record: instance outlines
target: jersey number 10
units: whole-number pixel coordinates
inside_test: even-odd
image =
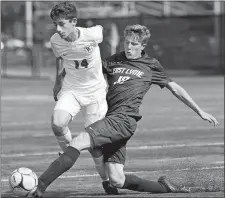
[[[84,59],[80,62],[76,60],[74,60],[76,70],[77,69],[84,68],[88,68],[88,64],[87,59]]]

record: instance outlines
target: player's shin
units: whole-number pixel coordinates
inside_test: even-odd
[[[95,149],[89,149],[90,154],[91,154],[95,164],[97,170],[102,180],[103,181],[104,181],[108,180],[108,176],[107,174],[105,165],[104,160],[103,151],[102,153],[102,148],[97,148]]]
[[[156,182],[140,178],[134,175],[126,175],[125,182],[122,188],[124,189],[128,189],[130,190],[143,192],[160,193],[164,193],[168,192],[165,186],[158,182]]]
[[[93,159],[95,163],[96,168],[102,180],[102,181],[106,181],[109,180],[108,175],[105,168],[104,158],[103,155],[102,156],[97,158],[95,157],[93,157]]]
[[[65,149],[69,146],[71,141],[72,141],[72,136],[70,131],[68,127],[67,126],[64,130],[63,134],[65,135],[57,136],[56,134],[56,138],[57,140],[59,145],[64,152],[65,152]]]
[[[71,168],[74,164],[78,158],[80,154],[80,151],[71,146],[70,146],[66,148],[65,152],[61,155],[60,154],[59,158],[54,161],[48,168],[39,178],[40,181],[41,179],[42,185],[43,185],[45,189],[56,179],[62,174]]]
[[[41,175],[39,179],[43,184],[46,189],[55,179],[56,179],[62,174],[71,168],[74,164],[78,158],[81,150],[88,149],[91,147],[91,142],[90,135],[86,132],[81,132],[79,135],[74,138],[73,139],[70,144],[70,146],[68,146],[63,154],[59,156],[59,158],[54,161],[45,172]]]

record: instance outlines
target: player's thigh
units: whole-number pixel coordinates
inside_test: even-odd
[[[79,103],[76,98],[72,92],[60,92],[60,94],[58,98],[58,100],[55,106],[53,114],[54,115],[56,110],[62,110],[70,114],[72,118],[81,110],[81,107]],[[60,117],[60,114],[58,113],[56,114]],[[66,113],[62,115],[61,116],[62,118]]]
[[[106,167],[106,168],[110,182],[114,187],[121,188],[123,187],[125,181],[124,166],[126,158],[126,141],[122,141],[124,142],[119,142],[103,146],[104,156],[104,160]]]
[[[102,147],[98,147],[100,148],[96,148],[92,149],[94,148],[89,148],[88,150],[94,159],[95,158],[99,158],[103,156],[104,155],[103,152]]]
[[[124,165],[126,160],[126,148],[127,140],[122,140],[115,143],[109,144],[107,144],[103,145],[104,162],[107,163],[116,163]]]
[[[70,147],[71,146],[75,148],[80,151],[85,149],[89,149],[91,146],[91,140],[90,136],[87,132],[83,131],[81,132],[76,136],[74,137],[70,143]]]
[[[106,113],[108,108],[105,95],[107,94],[105,93],[104,92],[99,95],[95,97],[89,98],[90,103],[84,107],[85,117],[85,127],[89,126],[91,124],[95,123],[95,122],[100,120],[105,117]],[[94,149],[90,148],[89,151],[92,156],[92,157],[97,158],[101,157],[103,154],[102,149],[96,148]]]
[[[108,163],[105,163],[106,168],[109,178],[110,182],[114,187],[121,188],[123,187],[125,181],[124,166],[123,164],[111,162],[106,162]]]
[[[130,139],[133,134],[133,131],[130,131],[126,125],[126,123],[124,126],[124,117],[120,118],[119,116],[115,115],[108,115],[108,116],[92,124],[85,128],[88,133],[89,133],[91,138],[92,146],[91,148],[97,148],[102,146],[106,144],[109,144],[117,142],[125,142]]]
[[[84,107],[85,115],[85,127],[90,126],[88,125],[92,124],[97,121],[100,120],[105,117],[106,113],[107,113],[108,107],[105,95],[103,92],[101,97],[101,95],[95,97],[91,99],[90,98],[90,103]]]

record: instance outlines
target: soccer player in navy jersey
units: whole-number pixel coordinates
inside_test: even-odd
[[[211,115],[205,112],[198,106],[184,89],[168,77],[160,63],[155,59],[148,56],[144,50],[150,37],[150,32],[145,26],[137,25],[127,26],[124,32],[125,39],[124,44],[125,51],[114,55],[106,59],[103,63],[103,72],[107,75],[109,88],[107,95],[108,111],[105,117],[86,128],[86,132],[82,132],[72,140],[70,144],[62,155],[53,162],[49,167],[39,178],[38,187],[34,195],[36,197],[42,197],[47,187],[62,174],[71,168],[75,163],[79,156],[81,151],[92,148],[103,148],[105,164],[107,169],[110,181],[114,187],[144,192],[158,193],[181,192],[188,192],[188,189],[179,188],[173,184],[164,176],[160,177],[157,182],[139,178],[134,175],[125,175],[123,170],[124,166],[126,151],[126,146],[127,142],[133,135],[137,126],[137,122],[142,118],[139,114],[139,108],[144,96],[150,88],[152,84],[167,88],[179,99],[199,115],[202,119],[214,124],[215,127],[219,122]]]

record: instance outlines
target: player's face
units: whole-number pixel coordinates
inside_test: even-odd
[[[74,28],[76,25],[76,21],[77,23],[76,19],[70,20],[72,19],[56,19],[58,20],[54,20],[53,23],[56,27],[57,32],[60,36],[61,38],[66,40],[66,38],[67,38],[72,34],[74,34]]]
[[[129,36],[129,35],[125,37],[124,46],[125,52],[127,59],[136,59],[141,57],[142,51],[145,47],[145,45],[144,45],[139,41],[137,37],[131,36]]]

